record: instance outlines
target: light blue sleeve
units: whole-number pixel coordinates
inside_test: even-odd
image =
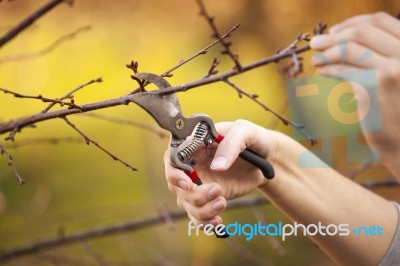
[[[395,205],[398,211],[399,215],[399,219],[396,231],[390,247],[385,256],[379,265],[380,266],[389,266],[400,265],[400,205],[397,203],[393,202]]]

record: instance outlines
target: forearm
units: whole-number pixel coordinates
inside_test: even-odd
[[[305,225],[321,222],[324,226],[331,224],[348,224],[350,230],[364,226],[379,226],[383,228],[383,236],[359,236],[350,232],[350,236],[327,236],[317,235],[312,238],[333,260],[340,264],[353,265],[377,265],[384,255],[390,244],[397,225],[397,211],[391,203],[349,180],[330,168],[301,168],[297,162],[299,157],[306,149],[299,144],[282,136],[282,140],[278,135],[276,142],[278,143],[275,153],[270,158],[276,169],[276,177],[261,188],[268,198],[292,220]],[[309,155],[306,160],[320,160],[317,158]],[[285,146],[278,145],[285,141]],[[289,150],[281,147],[291,147]],[[293,142],[288,145],[288,140]]]

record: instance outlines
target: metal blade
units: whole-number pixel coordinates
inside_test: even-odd
[[[155,93],[149,92],[143,92],[132,95],[131,100],[136,103],[149,113],[153,117],[160,127],[164,128],[172,133],[177,133],[177,120],[181,119],[185,119],[182,114],[181,109],[178,98],[175,94],[164,95],[160,95]],[[151,73],[138,73],[136,76],[137,78],[145,80],[154,84],[160,89],[164,89],[170,87],[170,85],[166,80],[159,76]],[[181,132],[186,135],[192,133]]]
[[[137,78],[145,80],[154,84],[160,89],[165,89],[172,86],[168,83],[168,81],[161,77],[155,74],[149,73],[140,73],[136,74]],[[168,94],[170,95],[165,95],[166,101],[168,101],[177,109],[182,113],[182,112],[179,101],[176,95],[177,94]]]

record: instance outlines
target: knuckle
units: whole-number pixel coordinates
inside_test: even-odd
[[[369,30],[370,26],[366,25],[358,25],[352,28],[351,32],[352,33],[348,36],[350,40],[359,39],[364,37],[366,33],[367,30]]]
[[[195,206],[199,206],[203,205],[204,201],[203,197],[201,195],[197,194],[196,194],[192,197],[191,198],[191,203]]]
[[[380,23],[382,20],[387,19],[388,15],[389,16],[386,12],[380,11],[373,13],[370,17],[370,21],[373,23]]]
[[[207,214],[203,209],[199,208],[194,208],[191,212],[192,216],[198,220],[204,220],[208,218]]]
[[[200,215],[200,210],[197,208],[195,208],[191,210],[190,211],[191,218],[192,217],[196,219],[199,219]]]
[[[239,119],[235,120],[234,124],[240,126],[247,126],[251,123],[249,121],[242,119]]]

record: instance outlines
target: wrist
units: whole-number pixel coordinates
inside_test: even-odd
[[[272,190],[279,190],[278,186],[285,186],[286,182],[294,182],[304,177],[307,169],[301,167],[301,159],[305,159],[303,155],[312,155],[307,157],[311,157],[311,159],[318,159],[313,155],[302,145],[293,139],[279,132],[272,131],[268,130],[268,134],[266,134],[271,142],[266,159],[273,165],[275,172],[275,177],[259,187],[264,192]]]

